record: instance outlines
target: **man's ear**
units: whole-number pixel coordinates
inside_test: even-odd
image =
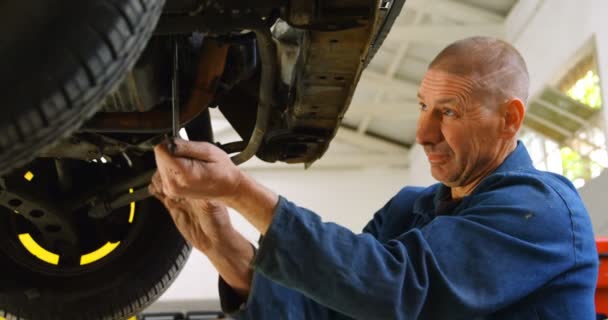
[[[522,100],[518,98],[512,98],[505,103],[503,117],[504,117],[503,138],[513,138],[517,133],[522,126],[525,113],[525,106]]]

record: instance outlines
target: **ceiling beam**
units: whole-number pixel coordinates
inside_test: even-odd
[[[373,151],[371,152],[390,153],[401,153],[408,150],[407,148],[400,144],[391,142],[365,134],[359,134],[356,130],[343,126],[341,126],[333,140],[343,142],[362,149],[366,152]]]
[[[405,98],[413,100],[416,99],[419,86],[417,83],[396,79],[388,79],[382,74],[369,69],[368,69],[363,72],[359,85],[362,85],[379,90],[383,90],[387,94],[403,96]]]
[[[527,113],[525,116],[555,131],[566,137],[571,138],[573,135],[573,133],[567,130],[552,122],[532,113]]]
[[[359,123],[358,127],[357,128],[357,133],[360,135],[364,135],[368,128],[370,124],[374,117],[373,114],[369,113],[367,113],[362,119]]]
[[[404,57],[409,47],[409,42],[403,42],[399,47],[397,51],[394,55],[392,60],[387,69],[385,75],[386,78],[393,78],[401,64]]]
[[[347,112],[346,117],[353,115],[370,114],[374,116],[379,116],[390,117],[397,114],[401,115],[405,115],[408,120],[417,120],[419,107],[414,99],[411,101],[405,101],[402,103],[393,103],[371,102],[367,103],[362,101],[358,101],[351,103]]]
[[[444,45],[457,40],[473,36],[487,36],[505,39],[505,27],[503,23],[491,23],[489,24],[446,25],[429,25],[407,26],[394,26],[386,40],[395,42],[412,41],[416,41],[426,43],[433,43],[439,45]]]
[[[560,108],[556,106],[550,102],[545,100],[541,98],[537,99],[532,103],[537,103],[553,111],[571,119],[577,122],[583,126],[586,127],[591,127],[592,125],[590,124],[584,119],[577,115]]]
[[[530,23],[543,4],[545,0],[528,0],[524,1],[517,1],[512,7],[505,20],[506,39],[513,43],[517,42],[520,36]]]
[[[414,9],[419,12],[422,12],[437,16],[445,17],[450,19],[464,22],[483,23],[501,23],[505,20],[501,15],[476,7],[460,2],[448,0],[408,0],[405,5],[406,10],[409,8]]]
[[[409,48],[409,41],[405,41],[400,44],[396,53],[395,53],[391,62],[387,68],[384,74],[384,78],[388,80],[394,79],[395,75],[400,67],[405,56]],[[357,131],[359,134],[363,134],[366,132],[376,113],[371,112],[364,115],[358,126]],[[382,99],[385,95],[385,90],[377,90],[374,99],[374,104],[377,104],[382,101]],[[416,13],[416,15],[411,25],[418,25],[422,21],[424,14],[420,13]]]
[[[321,169],[322,170],[359,170],[362,168],[387,167],[400,167],[404,168],[408,166],[408,153],[404,152],[397,154],[375,154],[371,152],[364,154],[358,154],[326,155],[312,164],[310,168],[313,170]],[[255,158],[248,161],[240,166],[247,172],[287,170],[297,170],[301,171],[305,170],[304,164],[287,164],[282,162],[270,163],[265,162]]]

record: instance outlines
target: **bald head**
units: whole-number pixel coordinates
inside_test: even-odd
[[[519,52],[511,45],[501,40],[488,37],[471,37],[453,43],[441,51],[429,66],[429,70],[439,70],[471,79],[475,84],[475,90],[479,97],[483,97],[484,104],[492,104],[518,97],[525,105],[528,98],[529,76],[525,62]]]

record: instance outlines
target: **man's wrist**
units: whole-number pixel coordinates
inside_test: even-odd
[[[274,211],[278,203],[279,197],[275,193],[261,185],[244,173],[234,193],[222,201],[227,205],[239,212],[245,218],[256,227],[261,234],[264,234],[270,225]]]
[[[230,240],[226,240],[211,247],[207,250],[203,252],[215,267],[222,278],[240,295],[246,297],[249,291],[253,272],[251,265],[255,255],[255,247],[241,235],[237,232],[236,236]]]
[[[215,235],[209,237],[208,245],[200,251],[206,255],[218,255],[220,254],[234,251],[239,250],[239,247],[235,244],[234,239],[241,236],[236,229],[235,230],[232,226],[223,228],[219,233],[218,231]]]

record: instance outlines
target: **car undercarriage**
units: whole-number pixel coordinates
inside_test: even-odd
[[[326,152],[345,114],[363,69],[373,57],[403,6],[403,1],[348,0],[344,1],[272,0],[254,2],[202,0],[153,0],[131,1],[97,0],[87,4],[68,0],[62,10],[49,10],[47,24],[33,25],[20,36],[12,35],[0,48],[8,57],[0,68],[7,76],[0,85],[7,102],[0,121],[0,235],[0,263],[7,267],[0,280],[6,286],[0,290],[0,313],[30,319],[73,319],[84,313],[91,319],[119,319],[140,310],[158,297],[177,275],[190,250],[185,243],[158,202],[150,198],[147,187],[155,168],[152,147],[184,128],[190,140],[215,143],[208,108],[218,108],[242,140],[218,145],[239,165],[255,156],[264,161],[311,164]],[[3,12],[22,13],[35,17],[46,17],[43,5],[27,2],[11,5]],[[99,36],[99,44],[88,40],[86,30]],[[106,303],[98,304],[98,296],[111,297]],[[82,39],[82,46],[62,51]],[[140,290],[126,289],[139,281]],[[21,22],[7,18],[15,27]],[[148,265],[156,265],[153,271],[145,270]]]

